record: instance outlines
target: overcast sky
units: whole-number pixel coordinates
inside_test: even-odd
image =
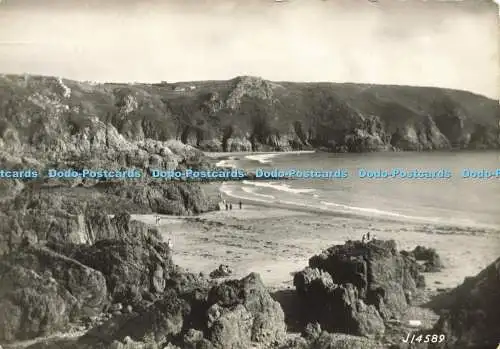
[[[499,97],[499,34],[498,9],[491,1],[467,0],[463,2],[431,0],[380,0],[376,2],[365,0],[294,0],[280,2],[267,0],[0,0],[0,71],[6,73],[30,73],[59,76],[81,80],[139,82],[227,79],[240,75],[255,75],[272,80],[354,82],[435,86],[468,90],[495,98]]]

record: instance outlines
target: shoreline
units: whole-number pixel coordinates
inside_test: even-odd
[[[256,151],[229,152],[211,152],[203,151],[204,155],[212,159],[217,159],[223,157],[241,156],[254,155],[261,155],[278,154],[276,155],[285,154],[301,154],[316,153],[321,151],[319,150],[299,150],[297,151],[264,151],[260,152]]]
[[[234,199],[248,205],[265,208],[289,210],[294,212],[307,213],[328,216],[335,218],[342,218],[362,220],[369,222],[404,223],[419,225],[426,229],[434,229],[446,231],[452,229],[461,232],[458,234],[491,234],[495,235],[500,234],[500,227],[485,224],[475,226],[456,223],[434,222],[430,220],[426,220],[425,217],[392,216],[380,214],[372,214],[357,212],[349,212],[325,208],[315,207],[307,205],[301,205],[297,203],[285,202],[281,200],[277,199],[271,202],[263,199],[250,198],[238,195],[227,191],[223,191],[224,181],[222,184],[216,183],[206,183],[202,185],[205,190],[210,186],[209,192],[213,195],[222,194],[222,198],[227,197],[228,200]]]
[[[433,227],[411,222],[374,219],[370,220],[352,216],[326,215],[311,211],[299,211],[274,205],[258,205],[242,200],[243,207],[240,211],[236,203],[231,210],[214,211],[195,216],[176,216],[160,215],[161,219],[158,228],[165,240],[169,238],[175,242],[174,262],[192,272],[208,274],[222,264],[228,265],[235,271],[231,278],[243,277],[254,271],[261,274],[264,283],[270,290],[284,290],[293,288],[293,273],[306,267],[311,256],[320,253],[331,245],[342,244],[349,240],[360,240],[362,235],[369,231],[379,239],[385,240],[390,239],[395,240],[399,250],[411,250],[419,245],[435,248],[442,258],[446,268],[441,272],[425,274],[428,292],[435,292],[439,289],[453,288],[461,284],[466,277],[475,275],[498,257],[499,236],[491,234],[474,234],[464,231],[442,230],[438,227]],[[154,215],[133,215],[135,219],[154,225]]]

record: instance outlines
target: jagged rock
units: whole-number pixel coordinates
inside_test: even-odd
[[[230,276],[232,273],[232,269],[227,265],[220,264],[219,267],[211,272],[210,272],[209,276],[212,278],[220,278]]]
[[[109,291],[114,301],[141,307],[142,295],[142,290],[149,290],[154,291],[154,283],[158,282],[157,275],[155,280],[155,272],[158,266],[162,268],[165,276],[175,269],[171,257],[171,251],[165,243],[151,239],[127,240],[99,240],[93,246],[68,244],[62,245],[51,244],[50,247],[70,257],[103,273]]]
[[[209,340],[204,337],[203,332],[193,329],[189,329],[185,334],[183,340],[183,349],[210,349],[214,348],[213,344]]]
[[[415,292],[416,288],[424,286],[423,277],[419,274],[417,261],[397,251],[395,241],[372,240],[367,243],[356,241],[349,241],[342,245],[333,246],[324,251],[320,255],[314,256],[309,260],[309,266],[328,272],[332,278],[333,283],[343,285],[349,283],[353,285],[357,290],[359,297],[368,304],[374,305],[385,320],[399,316],[408,306],[405,295],[405,291]]]
[[[423,246],[418,246],[412,251],[408,253],[418,261],[423,261],[425,262],[422,269],[425,272],[437,272],[443,270],[443,265],[439,256],[435,249],[431,248],[427,248]]]
[[[198,185],[194,183],[156,183],[152,182],[147,185],[140,185],[124,183],[111,183],[102,185],[105,192],[114,196],[126,197],[136,204],[149,208],[154,212],[162,214],[170,214],[183,215],[196,214],[216,209],[216,202],[204,193]]]
[[[20,266],[10,264],[0,260],[0,341],[10,342],[16,340],[25,340],[54,333],[66,329],[68,323],[74,310],[78,308],[78,301],[68,290],[53,279],[45,279],[34,271]]]
[[[242,304],[238,304],[231,308],[225,308],[215,303],[208,311],[208,337],[215,348],[226,349],[244,349],[250,347],[252,338],[253,316]]]
[[[78,309],[73,310],[73,316],[77,317],[94,316],[99,314],[108,303],[107,294],[106,280],[102,273],[84,265],[77,261],[55,252],[45,247],[29,245],[8,256],[10,263],[32,270],[43,277],[46,280],[51,280],[66,288],[77,301]]]
[[[223,322],[227,321],[227,326],[232,326],[241,327],[241,330],[233,329],[229,330],[239,332],[243,338],[239,339],[240,343],[247,343],[247,339],[264,344],[279,342],[284,338],[285,332],[284,314],[280,304],[272,299],[262,283],[260,276],[256,273],[252,273],[240,280],[228,280],[212,288],[209,293],[208,298],[208,304],[217,304],[217,307],[212,306],[211,314],[216,310],[223,313]],[[247,332],[247,326],[250,321],[250,333]],[[221,329],[216,331],[218,337],[220,331],[226,331]],[[241,322],[239,325],[237,321]]]
[[[84,343],[109,344],[116,340],[123,341],[125,337],[129,337],[134,341],[149,343],[153,342],[161,344],[166,343],[176,336],[180,334],[184,324],[184,319],[188,314],[190,310],[189,304],[178,296],[174,291],[167,291],[162,298],[151,305],[141,313],[124,314],[114,317],[102,325],[91,330],[81,338]]]
[[[341,285],[335,284],[329,273],[316,269],[307,268],[303,271],[295,274],[294,283],[302,303],[304,322],[317,322],[323,328],[330,331],[341,332],[365,336],[371,336],[383,334],[385,330],[384,323],[376,308],[372,305],[366,305],[363,300],[359,298],[358,291],[352,284],[348,283]]]
[[[494,348],[498,345],[499,339],[500,309],[498,302],[500,298],[500,258],[477,275],[466,279],[464,283],[446,295],[447,301],[445,305],[447,309],[429,334],[444,334],[447,338],[440,343],[428,346],[432,348],[445,349],[458,348],[471,349]]]

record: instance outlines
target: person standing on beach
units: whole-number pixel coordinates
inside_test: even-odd
[[[242,209],[242,203],[240,199],[239,204],[239,209]]]
[[[232,209],[232,203],[230,203],[229,208],[231,211]]]
[[[367,240],[367,243],[370,239],[370,232],[367,232],[366,236]]]
[[[227,211],[229,208],[229,207],[228,203],[225,203],[225,207]]]

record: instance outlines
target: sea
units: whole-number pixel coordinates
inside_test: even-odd
[[[226,196],[265,205],[278,204],[293,208],[303,208],[320,213],[347,214],[362,217],[380,218],[392,220],[401,220],[457,227],[500,230],[500,177],[484,178],[463,178],[463,169],[495,171],[500,168],[500,151],[461,151],[459,152],[389,152],[381,153],[345,154],[318,152],[266,153],[231,155],[219,161],[218,166],[238,168],[253,172],[259,169],[266,171],[273,169],[284,170],[292,169],[303,170],[335,171],[341,169],[348,172],[347,178],[296,178],[281,180],[244,180],[227,182],[222,185],[221,190]],[[409,170],[430,171],[442,170],[451,172],[450,178],[362,178],[358,175],[361,168],[370,171],[385,170],[390,171],[396,168]]]

